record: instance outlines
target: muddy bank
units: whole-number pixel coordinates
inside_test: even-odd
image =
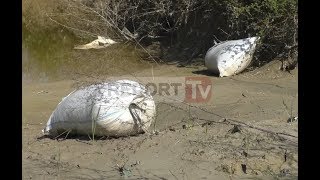
[[[229,179],[298,179],[298,121],[288,122],[290,116],[294,117],[298,116],[298,69],[288,72],[279,71],[280,61],[273,61],[260,68],[248,71],[232,77],[217,78],[206,71],[201,58],[193,59],[189,57],[203,57],[198,53],[206,51],[202,41],[191,40],[204,47],[194,50],[172,47],[172,55],[183,55],[182,62],[192,62],[198,66],[183,64],[178,67],[179,62],[175,56],[166,61],[173,64],[160,64],[144,60],[140,51],[133,45],[126,42],[113,45],[105,49],[93,50],[75,50],[74,46],[87,43],[94,40],[96,36],[80,38],[59,25],[49,20],[47,14],[53,15],[59,13],[64,18],[69,16],[60,13],[66,6],[59,2],[31,0],[33,1],[23,1],[23,32],[22,69],[23,73],[22,106],[22,179]],[[156,96],[157,115],[155,122],[150,128],[149,132],[158,132],[151,134],[141,134],[137,136],[113,139],[106,137],[93,141],[88,137],[72,137],[53,139],[44,137],[41,131],[45,126],[50,115],[62,98],[78,87],[104,81],[111,77],[121,78],[121,76],[134,80],[144,77],[166,80],[171,78],[200,77],[207,77],[212,85],[212,96],[209,101],[202,103],[189,103],[167,102]],[[147,48],[156,50],[163,47],[156,43]],[[80,30],[89,25],[80,21]],[[191,43],[190,47],[200,47]],[[198,37],[198,33],[191,36]],[[208,37],[204,33],[201,37]]]
[[[113,139],[104,138],[93,142],[88,138],[71,138],[58,141],[42,137],[41,131],[50,115],[62,98],[74,89],[77,82],[71,79],[45,82],[30,82],[23,85],[23,117],[22,122],[23,134],[23,179],[57,179],[135,179],[139,178],[158,179],[244,179],[252,178],[263,179],[297,179],[297,163],[298,159],[297,138],[284,135],[277,135],[246,127],[235,128],[232,124],[225,123],[221,117],[237,120],[242,123],[274,132],[298,136],[298,122],[287,122],[289,113],[296,117],[298,113],[297,106],[297,69],[290,73],[278,71],[280,62],[272,62],[264,67],[232,77],[220,78],[201,74],[205,68],[201,66],[178,68],[172,65],[163,65],[136,71],[130,75],[133,79],[137,76],[150,76],[151,72],[155,76],[165,77],[172,76],[206,76],[212,80],[213,88],[213,95],[211,100],[204,104],[195,104],[191,107],[186,104],[157,102],[157,116],[155,125],[150,128],[160,132],[156,135],[141,134],[141,136]],[[79,78],[78,81],[94,82],[96,78]],[[99,76],[99,81],[106,79],[107,76]]]

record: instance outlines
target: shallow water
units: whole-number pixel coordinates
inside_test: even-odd
[[[103,49],[75,50],[74,46],[88,43],[95,38],[86,41],[77,38],[65,30],[61,29],[56,29],[49,32],[42,32],[35,34],[30,33],[23,27],[22,60],[23,82],[37,81],[44,82],[69,79],[75,79],[86,76],[91,77],[112,76],[128,74],[150,67],[152,63],[142,60],[141,55],[142,55],[134,46],[127,43],[119,43]]]

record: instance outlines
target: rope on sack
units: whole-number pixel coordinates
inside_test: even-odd
[[[138,115],[136,111],[133,111],[133,109],[137,109],[141,111],[141,112],[145,112],[145,110],[140,107],[135,103],[131,103],[129,106],[129,110],[132,117],[134,121],[134,126],[138,131],[141,128],[143,131],[148,133],[148,131],[145,127],[144,129],[144,124],[141,119],[139,115]]]

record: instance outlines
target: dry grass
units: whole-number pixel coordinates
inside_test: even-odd
[[[256,59],[254,65],[260,66],[280,55],[284,59],[291,59],[293,66],[296,66],[297,58],[294,54],[297,52],[296,48],[298,44],[297,39],[297,30],[298,24],[297,17],[297,4],[296,0],[286,0],[282,2],[275,0],[256,2],[239,2],[235,0],[231,0],[227,2],[214,0],[215,1],[201,1],[179,0],[174,3],[172,0],[148,1],[144,0],[134,1],[121,1],[103,0],[99,1],[65,0],[50,1],[46,0],[23,0],[23,22],[25,26],[29,31],[36,32],[45,29],[54,29],[54,27],[62,27],[67,29],[78,37],[86,39],[90,39],[94,38],[98,35],[105,36],[123,42],[131,41],[147,53],[152,60],[156,61],[145,47],[154,41],[161,42],[161,51],[169,55],[164,57],[166,59],[179,58],[189,62],[191,58],[203,57],[206,52],[213,44],[213,40],[227,40],[244,38],[250,36],[260,36],[262,40],[262,44],[257,47]],[[170,46],[172,46],[171,49],[164,49]]]

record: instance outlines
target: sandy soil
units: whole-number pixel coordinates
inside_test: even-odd
[[[143,134],[133,137],[106,139],[92,141],[84,137],[63,138],[54,140],[43,136],[41,131],[44,127],[50,115],[62,98],[74,89],[76,82],[72,80],[68,80],[48,82],[23,82],[23,97],[22,127],[23,143],[22,147],[23,179],[297,179],[298,173],[298,149],[297,145],[298,127],[298,122],[288,122],[289,114],[297,116],[298,69],[293,70],[291,74],[279,71],[280,62],[274,61],[261,68],[232,77],[220,78],[208,75],[203,71],[204,67],[183,67],[179,68],[173,65],[163,65],[153,68],[153,76],[209,76],[213,84],[213,97],[209,103],[189,105],[180,103],[157,103],[157,119],[151,129],[160,132],[153,134]],[[135,74],[137,76],[150,76],[151,68]],[[274,133],[284,133],[296,136],[293,137]],[[239,127],[233,124],[245,123],[247,124]],[[236,122],[228,119],[238,120]],[[266,131],[256,129],[261,128]]]

